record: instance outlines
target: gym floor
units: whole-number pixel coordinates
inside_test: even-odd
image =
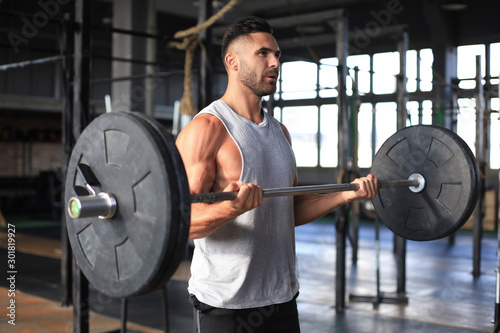
[[[408,304],[390,303],[388,299],[396,289],[396,264],[393,252],[393,234],[382,225],[380,231],[380,289],[387,299],[374,308],[370,298],[376,295],[376,263],[374,222],[361,223],[358,257],[356,265],[351,262],[351,246],[347,248],[346,266],[347,292],[346,300],[347,308],[342,314],[335,311],[335,226],[331,217],[296,228],[297,252],[297,269],[301,288],[298,303],[302,332],[309,333],[338,332],[348,333],[427,332],[431,333],[492,332],[494,327],[492,320],[494,316],[497,255],[497,235],[485,232],[482,243],[481,277],[474,278],[472,274],[472,234],[469,230],[456,233],[454,245],[449,245],[448,238],[427,242],[407,242],[407,254],[406,287]],[[6,278],[7,270],[3,268],[0,280],[0,332],[72,332],[72,307],[60,307],[60,253],[59,229],[56,225],[42,228],[16,228],[16,294],[14,298],[9,296],[9,282]],[[151,294],[129,298],[127,327],[129,332],[163,332],[165,325],[161,290]],[[171,333],[192,332],[192,309],[187,299],[187,279],[189,275],[189,262],[182,263],[177,273],[167,284],[169,308],[169,325]],[[90,288],[91,307],[90,332],[108,332],[119,331],[121,301],[98,293]],[[7,307],[11,299],[16,301],[16,327],[8,324]],[[5,231],[0,231],[0,259],[7,261],[7,236]],[[349,295],[370,296],[367,301],[349,300]]]

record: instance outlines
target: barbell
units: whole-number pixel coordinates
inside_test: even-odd
[[[92,121],[85,129],[76,143],[69,161],[65,185],[66,221],[69,240],[76,260],[83,273],[97,290],[113,297],[127,297],[151,292],[160,288],[171,278],[184,256],[189,232],[191,203],[209,203],[235,199],[237,192],[190,194],[186,172],[172,135],[157,121],[141,113],[132,112],[105,113]],[[456,134],[441,127],[419,125],[402,129],[390,137],[379,149],[374,159],[371,171],[379,180],[379,191],[373,202],[376,212],[388,228],[403,238],[419,241],[438,239],[451,234],[460,228],[471,215],[478,197],[479,173],[475,159],[467,144]],[[311,194],[323,194],[357,189],[357,184],[328,184],[285,188],[262,189],[264,197]]]
[[[68,209],[69,215],[73,218],[98,217],[101,219],[109,219],[114,217],[117,209],[117,203],[113,194],[108,193],[97,190],[94,186],[100,187],[98,181],[95,181],[93,186],[87,179],[96,179],[89,167],[84,164],[78,164],[77,169],[85,183],[85,188],[75,190],[83,195],[71,197],[68,203]],[[334,184],[303,186],[263,189],[263,197],[285,196],[290,195],[323,194],[345,191],[354,191],[360,189],[357,184],[352,183],[348,184]],[[408,180],[390,181],[386,181],[379,183],[378,188],[389,188],[408,187],[412,192],[419,193],[425,186],[425,179],[419,174],[412,174]],[[215,192],[195,194],[191,194],[190,199],[191,203],[212,203],[236,199],[238,191],[229,191],[227,192]]]

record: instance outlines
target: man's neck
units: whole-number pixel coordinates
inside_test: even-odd
[[[237,97],[235,94],[231,94],[228,90],[221,98],[232,110],[241,116],[249,120],[259,124],[263,121],[263,116],[261,104],[261,98],[255,95],[247,96],[240,94]]]

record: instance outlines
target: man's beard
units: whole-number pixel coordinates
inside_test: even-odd
[[[241,82],[250,89],[258,96],[263,97],[275,93],[276,89],[276,84],[268,84],[262,79],[259,81],[255,72],[252,72],[245,62],[242,62],[239,73],[239,77]]]

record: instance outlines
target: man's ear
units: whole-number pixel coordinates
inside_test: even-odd
[[[238,65],[237,56],[236,54],[232,52],[228,52],[225,57],[225,61],[227,68],[228,68],[235,71],[238,70]]]

